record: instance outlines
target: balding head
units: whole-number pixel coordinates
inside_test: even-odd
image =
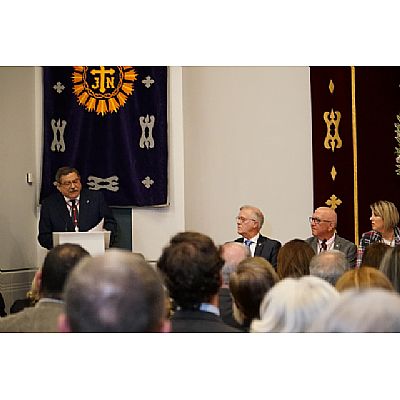
[[[246,258],[251,255],[249,247],[242,243],[236,242],[227,242],[221,246],[221,256],[224,261],[224,265],[222,269],[222,278],[223,284],[226,288],[229,284],[230,274],[235,271],[238,264]]]
[[[331,208],[327,207],[318,207],[314,212],[312,216],[311,227],[313,237],[314,236],[321,240],[325,239],[328,240],[334,235],[336,229],[337,223],[337,215],[335,211]]]
[[[321,218],[332,222],[333,224],[334,222],[335,228],[337,225],[337,215],[334,209],[333,209],[329,207],[318,207],[314,212],[321,216]]]
[[[65,289],[66,319],[70,330],[74,332],[149,332],[160,331],[164,329],[163,323],[165,316],[165,291],[161,279],[155,270],[144,260],[143,256],[122,250],[113,249],[108,251],[103,255],[86,259],[79,263],[68,279]]]

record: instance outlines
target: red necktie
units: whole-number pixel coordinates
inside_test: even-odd
[[[78,210],[77,205],[75,201],[76,200],[71,200],[71,216],[76,232],[78,229]]]

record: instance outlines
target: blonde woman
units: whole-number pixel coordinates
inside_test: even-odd
[[[392,247],[400,245],[400,230],[397,226],[399,222],[399,214],[397,208],[392,202],[380,200],[370,205],[371,211],[372,213],[370,218],[371,222],[372,230],[363,234],[360,240],[357,255],[357,266],[358,268],[361,264],[364,252],[367,246],[375,242],[382,242]]]

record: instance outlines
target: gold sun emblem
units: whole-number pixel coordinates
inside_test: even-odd
[[[74,66],[74,71],[72,76],[73,86],[73,91],[79,104],[84,106],[89,112],[93,111],[103,116],[107,113],[115,112],[126,103],[128,96],[132,94],[134,90],[133,83],[137,78],[138,75],[132,66],[107,67],[103,66],[96,67]]]

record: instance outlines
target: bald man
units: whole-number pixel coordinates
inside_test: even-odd
[[[337,215],[335,211],[328,207],[318,207],[309,219],[313,236],[307,239],[306,242],[310,244],[316,254],[326,250],[338,250],[344,253],[349,263],[350,268],[354,268],[356,260],[356,254],[357,248],[354,243],[341,237],[336,233],[337,221]]]

